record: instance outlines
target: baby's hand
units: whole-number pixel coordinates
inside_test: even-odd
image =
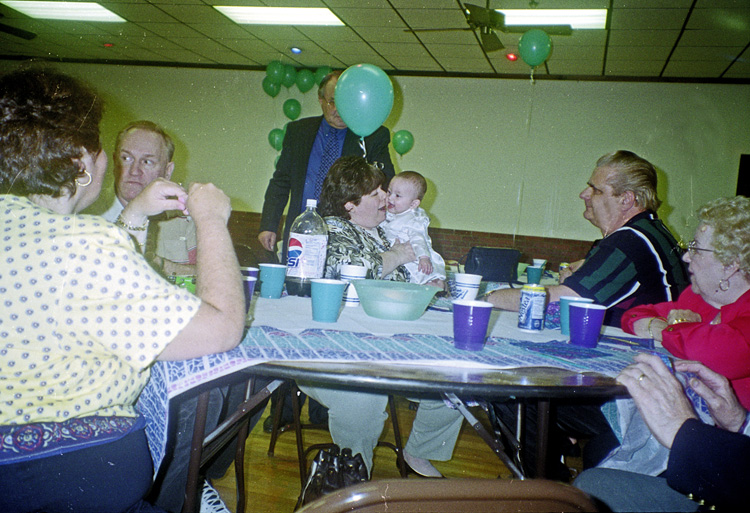
[[[422,274],[428,274],[432,273],[433,267],[430,258],[426,256],[419,258],[418,269]]]

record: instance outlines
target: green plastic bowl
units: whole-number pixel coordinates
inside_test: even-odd
[[[353,280],[360,302],[366,314],[374,318],[393,320],[416,320],[422,315],[436,293],[440,291],[438,287],[386,280]]]

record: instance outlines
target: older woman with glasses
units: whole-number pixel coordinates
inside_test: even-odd
[[[689,268],[691,284],[675,302],[639,306],[627,311],[622,318],[622,329],[641,337],[649,337],[662,342],[663,346],[678,358],[700,361],[713,370],[727,377],[744,407],[750,407],[750,292],[750,199],[742,196],[731,198],[719,198],[698,209],[699,226],[683,257]]]

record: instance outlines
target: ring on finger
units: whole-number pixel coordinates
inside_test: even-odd
[[[646,376],[646,375],[642,373],[642,375],[641,373],[639,377],[638,375],[637,381],[639,382],[643,381],[643,380]]]

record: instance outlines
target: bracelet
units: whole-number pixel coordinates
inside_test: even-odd
[[[134,231],[146,231],[148,227],[149,223],[148,217],[145,222],[142,226],[134,226],[124,220],[120,214],[116,220],[114,224],[118,226],[127,230]]]
[[[654,320],[661,320],[667,323],[666,318],[662,317],[652,317],[649,322],[647,326],[649,337],[653,339],[654,337],[652,331],[652,324]]]

